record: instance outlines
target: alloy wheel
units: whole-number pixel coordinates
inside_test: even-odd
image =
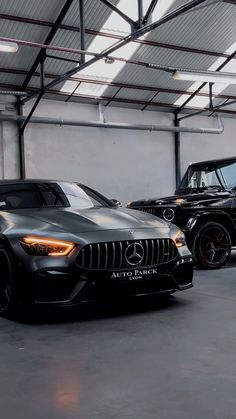
[[[231,245],[230,242],[229,237],[226,231],[219,226],[210,226],[204,230],[201,235],[199,242],[199,249],[201,257],[205,264],[209,266],[209,267],[213,267],[217,265],[221,265],[227,259],[230,252]]]

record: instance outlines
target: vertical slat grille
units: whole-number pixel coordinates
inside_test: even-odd
[[[158,239],[156,243],[157,245],[157,259],[159,262],[160,250],[160,244]]]
[[[153,265],[154,261],[154,255],[155,257],[154,253],[155,249],[154,248],[154,240],[151,240],[152,253],[151,254],[151,265]]]
[[[119,242],[120,252],[120,261],[119,268],[123,267],[122,266],[123,256],[123,243],[121,242]]]
[[[100,265],[100,244],[97,244],[97,269],[99,269]]]
[[[92,252],[93,248],[91,244],[89,247],[90,257],[90,259],[89,268],[92,269],[93,263],[93,250]]]
[[[153,206],[147,207],[149,206],[146,206],[142,207],[133,207],[132,209],[145,212],[150,214],[157,215],[157,208]]]
[[[148,258],[149,254],[148,249],[148,240],[145,240],[145,253],[146,253],[145,257],[144,261],[145,259],[144,265],[147,266],[148,264]]]
[[[130,265],[127,261],[125,256],[127,247],[132,244],[137,243],[142,245],[144,254],[141,262],[138,266],[144,266],[161,265],[169,262],[173,260],[178,256],[178,252],[174,242],[170,239],[143,239],[145,240],[133,241],[129,241],[109,242],[86,245],[79,253],[77,259],[77,264],[81,267],[87,269],[93,270],[122,269],[134,267]]]
[[[105,264],[104,268],[107,269],[108,263],[108,245],[109,244],[105,243]]]
[[[115,268],[115,264],[116,254],[115,248],[115,244],[113,241],[112,246],[112,268]]]

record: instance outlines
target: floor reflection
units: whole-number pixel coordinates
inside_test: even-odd
[[[69,372],[62,369],[59,373],[59,379],[57,383],[55,383],[55,388],[52,389],[52,393],[53,403],[57,409],[57,410],[61,411],[73,408],[74,409],[78,409],[80,404],[80,384],[78,376],[72,371]],[[58,376],[58,370],[57,373]]]

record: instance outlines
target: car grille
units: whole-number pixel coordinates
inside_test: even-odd
[[[170,262],[178,256],[178,252],[174,242],[170,239],[146,239],[148,240],[129,241],[109,242],[86,245],[79,253],[77,259],[77,265],[83,268],[92,270],[96,269],[100,270],[105,269],[122,269],[126,268],[165,264]],[[126,261],[125,254],[127,247],[133,243],[138,243],[142,245],[144,250],[144,257],[140,265],[132,266]]]
[[[156,215],[157,209],[157,208],[153,206],[147,207],[149,206],[146,206],[142,207],[135,207],[131,209],[133,209],[145,212],[151,214]]]

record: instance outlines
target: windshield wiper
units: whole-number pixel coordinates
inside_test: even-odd
[[[217,185],[207,185],[209,186],[205,186],[199,189],[205,190],[203,191],[207,190],[211,191],[212,190],[216,190],[220,192],[226,192],[225,188],[223,186]]]

